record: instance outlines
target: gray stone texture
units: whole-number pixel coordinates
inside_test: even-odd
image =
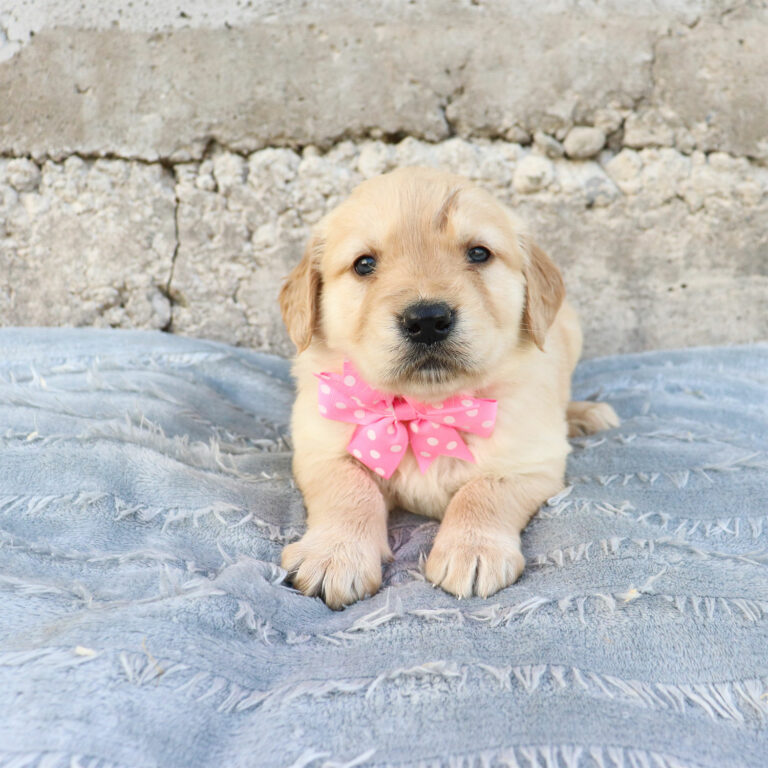
[[[15,0],[0,8],[0,324],[100,325],[159,328],[290,353],[275,301],[280,281],[299,257],[310,226],[363,179],[404,164],[434,165],[468,175],[513,206],[564,270],[570,293],[582,312],[588,355],[692,344],[739,342],[768,337],[765,306],[768,295],[768,45],[767,3],[720,0],[641,0],[637,3],[515,0],[386,0],[380,3],[285,0],[100,3],[95,0]]]
[[[0,325],[84,325],[164,328],[170,321],[171,304],[166,295],[176,243],[174,218],[175,202],[172,176],[161,166],[115,160],[85,161],[74,155],[62,163],[47,161],[40,167],[26,159],[0,160]]]
[[[569,131],[563,144],[565,153],[572,159],[587,159],[593,157],[599,153],[605,145],[606,137],[605,132],[600,128],[595,127],[577,126]]]
[[[199,159],[211,139],[243,153],[274,144],[329,146],[341,138],[405,134],[429,140],[484,136],[526,142],[537,129],[563,140],[573,125],[593,125],[599,110],[654,108],[666,123],[691,135],[695,148],[761,157],[768,153],[768,45],[768,12],[764,4],[717,0],[583,4],[572,0],[432,0],[371,3],[336,0],[311,3],[256,1],[243,10],[233,3],[154,4],[163,8],[133,8],[133,4],[41,0],[32,6],[18,1],[0,16],[0,94],[0,152],[37,157],[106,154],[147,159]],[[666,131],[654,124],[648,130],[666,145]]]
[[[404,165],[427,165],[453,170],[479,182],[516,210],[539,242],[563,268],[570,295],[582,314],[587,356],[643,349],[768,338],[768,319],[764,310],[768,289],[768,232],[761,223],[768,220],[768,169],[722,153],[685,155],[673,149],[624,150],[617,155],[605,151],[598,162],[551,161],[519,145],[500,141],[468,142],[458,138],[434,144],[409,138],[395,145],[378,142],[342,142],[323,155],[311,147],[300,154],[288,149],[264,149],[245,158],[221,150],[202,163],[179,166],[180,244],[173,279],[176,300],[172,330],[291,353],[289,345],[274,305],[281,279],[299,258],[309,227],[364,178]],[[520,170],[533,165],[547,168],[532,187],[519,185]]]

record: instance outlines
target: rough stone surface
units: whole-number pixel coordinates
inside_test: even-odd
[[[584,4],[571,0],[540,3],[533,0],[435,0],[358,3],[353,0],[255,0],[251,2],[196,0],[186,3],[105,3],[94,0],[15,0],[0,11],[0,153],[58,159],[74,154],[181,161],[202,158],[211,140],[242,153],[273,145],[329,147],[344,138],[413,136],[433,141],[457,134],[465,138],[494,137],[527,144],[538,130],[562,141],[574,125],[593,126],[612,134],[627,116],[630,147],[676,146],[683,151],[716,150],[768,159],[768,101],[760,84],[768,81],[768,10],[763,2],[742,4],[739,0],[646,0]]]
[[[595,111],[593,119],[594,126],[601,129],[605,135],[611,134],[618,130],[621,126],[624,118],[622,112],[616,109],[606,108],[602,108]]]
[[[674,113],[668,111],[664,115],[659,109],[645,109],[627,116],[624,128],[624,145],[632,148],[655,147],[672,147],[675,142],[675,131],[670,123],[675,121]]]
[[[310,227],[363,179],[403,164],[437,166],[466,175],[489,189],[527,221],[537,240],[563,268],[570,296],[582,313],[588,355],[695,344],[736,342],[768,337],[768,315],[763,311],[768,290],[768,170],[749,160],[720,153],[686,155],[671,148],[603,152],[597,161],[549,160],[518,144],[499,141],[468,142],[457,138],[434,144],[408,138],[394,145],[378,141],[342,142],[329,150],[273,148],[242,156],[217,147],[201,162],[177,163],[174,176],[158,165],[115,160],[47,162],[41,168],[27,159],[0,161],[0,275],[0,323],[61,324],[162,328],[290,354],[291,348],[280,321],[276,300],[281,280],[299,258]]]
[[[516,144],[501,142],[469,143],[457,138],[436,144],[407,139],[395,145],[378,142],[341,143],[322,155],[311,147],[300,154],[288,149],[268,149],[244,158],[222,151],[200,164],[187,164],[178,168],[181,241],[173,278],[174,293],[183,304],[174,307],[173,330],[186,334],[202,335],[291,353],[291,346],[282,330],[275,302],[281,280],[300,256],[310,226],[364,178],[404,163],[448,168],[476,180],[513,207],[529,225],[537,240],[563,268],[570,295],[580,310],[585,329],[587,355],[694,344],[735,342],[768,337],[764,300],[768,293],[768,234],[760,223],[768,213],[768,169],[722,154],[686,156],[672,149],[624,150],[616,157],[606,152],[600,162],[549,161]],[[523,170],[541,162],[550,170],[540,185],[523,192],[517,182]]]
[[[704,151],[719,150],[738,155],[747,155],[768,160],[768,42],[768,8],[764,2],[735,4],[729,11],[714,18],[704,18],[692,28],[685,28],[660,40],[657,45],[654,68],[655,90],[654,100],[657,104],[673,107],[679,120],[691,134],[691,144]]]
[[[166,294],[175,247],[174,194],[172,178],[162,167],[122,161],[86,161],[74,156],[61,163],[46,162],[41,168],[27,159],[0,160],[0,325],[85,325],[163,328],[169,323],[171,306]]]
[[[534,135],[533,140],[534,146],[540,153],[552,158],[560,158],[566,153],[562,143],[557,140],[553,137],[541,131],[537,131]]]
[[[563,144],[565,152],[568,156],[574,159],[585,159],[590,158],[598,154],[605,144],[606,136],[602,129],[594,127],[576,126],[569,131]]]
[[[0,161],[0,275],[0,322],[7,324],[61,324],[161,328],[290,354],[291,346],[283,330],[276,302],[280,282],[300,256],[309,228],[363,179],[401,165],[425,165],[446,168],[476,180],[514,208],[564,270],[570,296],[581,311],[586,333],[586,355],[685,345],[742,341],[768,337],[768,317],[764,310],[768,287],[768,168],[721,153],[685,155],[671,148],[603,152],[599,162],[546,159],[519,145],[500,141],[472,143],[456,138],[434,145],[408,138],[398,144],[341,142],[325,154],[310,146],[299,153],[289,149],[265,149],[244,157],[218,148],[201,162],[177,164],[174,179],[161,166],[115,160],[47,162],[40,168],[29,160]]]
[[[294,0],[236,0],[108,4],[87,0],[14,0],[0,10],[0,323],[98,325],[162,328],[290,353],[275,301],[280,281],[298,259],[310,226],[363,179],[404,164],[436,165],[476,179],[517,210],[565,272],[570,294],[582,311],[588,355],[691,344],[739,342],[768,337],[765,303],[768,295],[768,100],[761,84],[768,82],[768,7],[764,0],[641,0],[637,3],[515,0],[387,0],[379,4]]]
[[[554,177],[553,164],[545,158],[531,154],[523,158],[517,166],[514,173],[513,180],[516,191],[523,193],[535,192],[546,188],[552,181]]]

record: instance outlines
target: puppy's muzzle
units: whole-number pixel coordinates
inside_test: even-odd
[[[435,302],[419,301],[407,307],[400,317],[401,330],[406,339],[414,343],[419,343],[430,345],[447,339],[453,330],[455,323],[455,312],[450,306],[443,302]]]

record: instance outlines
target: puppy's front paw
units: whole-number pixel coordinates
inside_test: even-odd
[[[380,587],[382,574],[381,567],[382,557],[391,556],[385,541],[386,552],[372,539],[352,540],[336,529],[311,528],[300,540],[285,547],[282,554],[282,566],[288,572],[292,582],[300,591],[309,596],[320,595],[330,608],[338,610],[366,596],[374,594]]]
[[[493,538],[489,536],[478,536],[477,532],[463,531],[440,527],[425,567],[425,575],[430,582],[463,599],[475,595],[487,597],[515,582],[523,571],[525,563],[518,541],[508,536]]]

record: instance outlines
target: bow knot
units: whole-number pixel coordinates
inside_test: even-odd
[[[439,454],[474,462],[474,458],[461,436],[459,430],[487,437],[493,433],[498,405],[495,400],[459,395],[435,404],[427,404],[405,397],[387,394],[374,389],[365,383],[351,364],[345,360],[342,374],[323,372],[317,375],[319,382],[319,411],[325,418],[358,424],[347,447],[348,452],[380,476],[388,479],[395,472],[410,445],[422,474]]]

